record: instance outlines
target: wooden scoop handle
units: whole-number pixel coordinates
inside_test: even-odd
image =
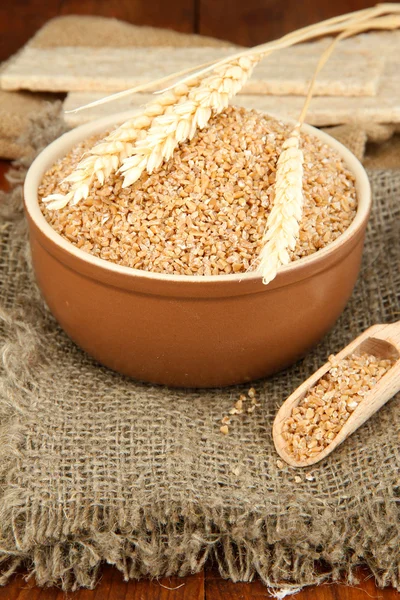
[[[400,355],[400,321],[391,324],[377,325],[373,326],[366,331],[370,333],[371,337],[389,342],[392,345],[397,349]]]
[[[308,379],[283,403],[276,416],[273,427],[273,436],[276,449],[279,455],[290,465],[300,467],[306,467],[316,463],[323,459],[356,430],[400,390],[400,321],[392,324],[372,326],[364,332],[335,356],[337,363],[353,352],[365,352],[373,354],[379,358],[390,358],[395,359],[395,363],[376,385],[371,389],[333,440],[324,450],[315,456],[299,463],[294,457],[285,450],[286,444],[282,436],[282,424],[291,415],[293,408],[297,406],[311,387],[332,367],[332,363],[327,363],[317,371]]]

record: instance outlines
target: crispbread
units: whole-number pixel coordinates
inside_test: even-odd
[[[223,58],[232,54],[232,48],[164,48],[160,47],[146,48],[108,48],[80,47],[36,48],[28,45],[6,66],[0,76],[0,86],[6,90],[27,89],[33,91],[118,91],[148,82],[192,66]],[[328,42],[325,40],[283,50],[264,59],[256,68],[251,78],[243,88],[242,93],[249,94],[300,95],[305,94],[322,50]],[[338,48],[319,76],[315,88],[315,95],[355,96],[376,95],[384,59],[362,48],[348,50],[344,46]]]
[[[311,124],[318,126],[327,126],[340,124],[373,122],[378,123],[400,123],[400,102],[398,80],[399,65],[393,61],[387,63],[383,73],[379,94],[375,97],[321,97],[313,98],[305,120]],[[272,114],[297,120],[304,102],[304,96],[291,96],[253,95],[245,94],[236,96],[233,100],[233,104],[265,111]],[[137,94],[76,113],[65,114],[65,120],[72,127],[106,115],[131,109],[139,109],[141,105],[156,98],[150,94]],[[105,96],[106,92],[101,93],[69,93],[64,103],[64,110],[71,110]]]

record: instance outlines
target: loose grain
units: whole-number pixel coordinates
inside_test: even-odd
[[[393,365],[395,361],[388,359],[380,359],[370,354],[364,353],[359,355],[353,353],[338,363],[331,356],[332,368],[308,392],[297,407],[292,410],[292,415],[282,424],[282,435],[286,443],[286,450],[299,461],[304,461],[320,453],[331,443],[342,428],[352,413],[362,401],[364,397],[388,371]],[[305,477],[312,482],[313,478],[309,472]]]
[[[261,404],[257,402],[255,387],[254,389],[253,387],[248,390],[247,394],[240,394],[238,399],[234,402],[233,406],[229,409],[228,414],[222,417],[221,421],[222,427],[220,427],[221,433],[228,433],[229,429],[225,432],[225,427],[232,424],[232,419],[237,415],[248,414],[252,414],[255,410]],[[251,405],[248,407],[249,401],[251,401]]]
[[[80,249],[100,258],[122,265],[153,272],[187,275],[219,275],[245,272],[255,267],[261,248],[266,221],[273,203],[276,164],[284,141],[292,128],[269,116],[240,108],[230,107],[211,119],[206,129],[197,132],[192,141],[181,144],[169,161],[151,175],[145,173],[130,188],[122,189],[122,176],[114,173],[102,186],[97,182],[92,185],[88,198],[77,205],[51,211],[41,202],[41,209],[46,219],[57,232]],[[302,133],[301,144],[304,155],[304,210],[298,242],[291,254],[292,261],[314,253],[334,240],[348,228],[356,213],[357,203],[353,177],[335,151],[312,135]],[[91,138],[77,146],[46,173],[39,189],[39,198],[68,189],[62,182],[98,138]]]

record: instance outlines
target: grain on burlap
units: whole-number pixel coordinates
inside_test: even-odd
[[[184,574],[200,570],[209,556],[215,560],[223,576],[246,582],[258,574],[269,587],[294,590],[304,585],[342,578],[352,584],[354,566],[367,563],[381,586],[392,585],[400,589],[399,448],[399,397],[395,398],[328,458],[310,470],[313,480],[294,483],[299,472],[289,467],[278,470],[271,434],[273,418],[283,399],[327,358],[371,324],[399,320],[400,288],[399,204],[400,172],[370,172],[374,199],[361,276],[347,308],[331,334],[302,361],[278,375],[255,384],[262,405],[255,413],[237,419],[229,437],[219,433],[220,421],[244,387],[210,390],[174,390],[131,381],[96,364],[64,335],[42,302],[31,274],[19,185],[1,201],[0,286],[2,363],[0,405],[0,582],[4,584],[22,563],[35,575],[38,585],[56,584],[67,590],[95,584],[102,561],[116,565],[126,578]],[[30,139],[37,148],[61,130],[54,117],[50,128],[43,121],[38,140]],[[24,163],[14,181],[23,180]]]

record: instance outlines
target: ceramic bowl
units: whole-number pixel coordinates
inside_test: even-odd
[[[269,285],[265,286],[258,275],[190,276],[151,273],[117,265],[83,252],[57,234],[46,221],[39,208],[37,190],[45,171],[82,139],[100,132],[126,119],[132,113],[123,113],[95,121],[70,131],[52,143],[36,158],[27,175],[24,189],[26,213],[29,223],[31,252],[37,281],[50,310],[70,338],[103,365],[143,381],[182,387],[213,387],[248,382],[267,376],[293,363],[315,345],[331,328],[343,310],[351,294],[359,272],[365,233],[371,203],[370,186],[363,167],[350,151],[328,135],[310,126],[303,127],[337,151],[355,176],[358,199],[357,215],[349,228],[334,242],[310,256],[303,258],[284,267]]]

